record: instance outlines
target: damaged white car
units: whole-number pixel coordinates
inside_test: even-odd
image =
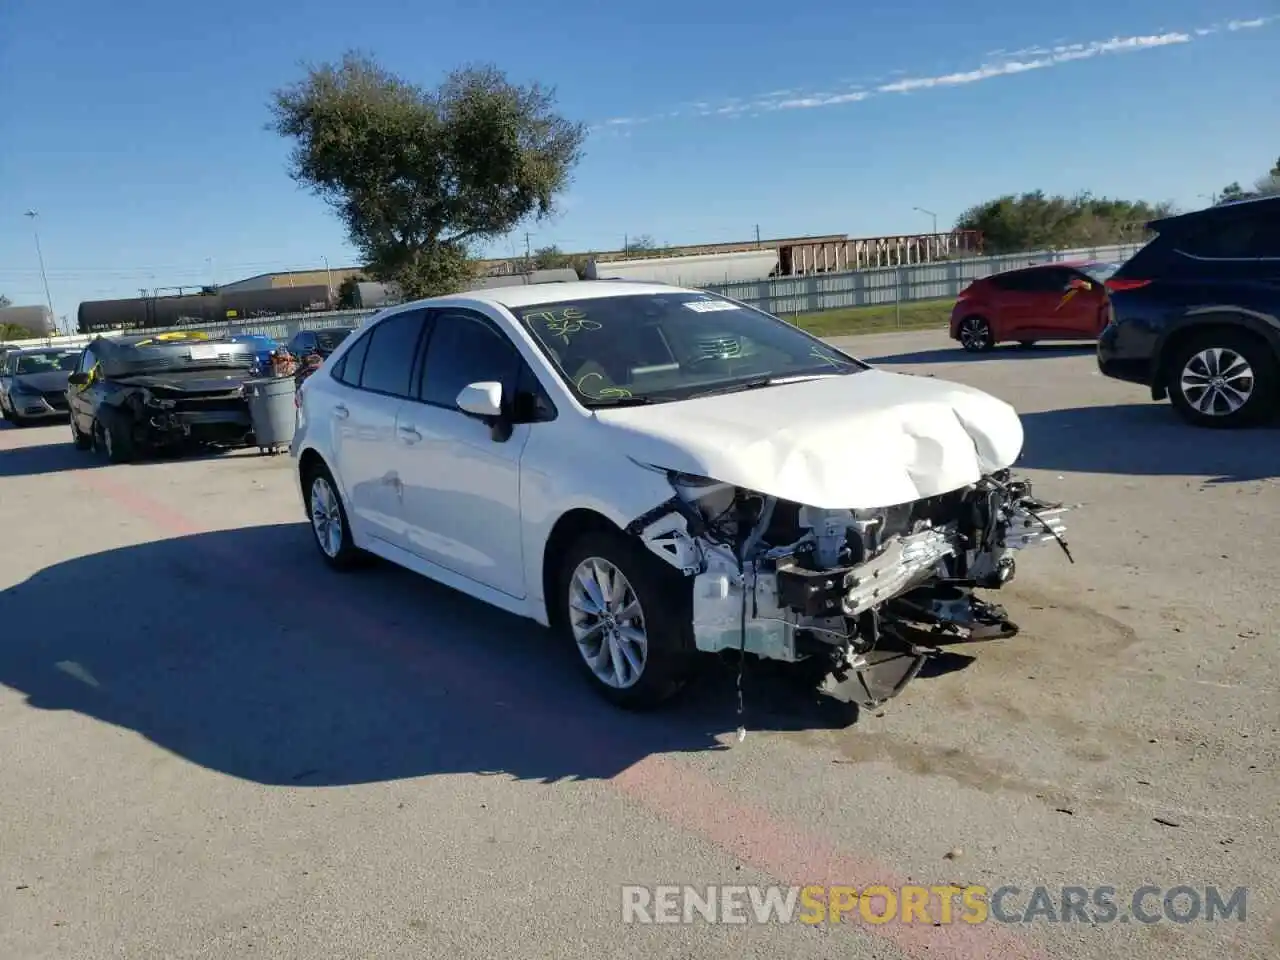
[[[967,386],[877,370],[769,314],[706,292],[631,282],[586,281],[501,288],[398,306],[379,315],[343,344],[303,386],[292,453],[316,542],[329,565],[344,570],[371,553],[564,633],[596,688],[620,706],[650,707],[679,690],[703,654],[727,653],[783,661],[839,698],[869,706],[895,696],[945,638],[1016,633],[1001,609],[975,597],[975,589],[997,589],[1014,575],[1014,552],[1033,544],[1062,540],[1061,506],[1042,502],[1008,472],[1024,442],[1019,417],[1006,403]]]

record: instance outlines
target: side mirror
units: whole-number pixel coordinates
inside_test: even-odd
[[[456,400],[457,407],[466,414],[487,420],[500,418],[502,414],[503,387],[501,383],[492,381],[471,383],[463,388]]]
[[[70,384],[80,386],[88,384],[90,380],[90,375],[86,372],[75,372],[69,376],[68,381]]]

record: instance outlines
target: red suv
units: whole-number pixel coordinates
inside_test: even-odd
[[[1119,264],[1098,262],[1057,262],[1004,272],[977,280],[961,292],[953,309],[949,336],[971,352],[987,351],[1000,342],[1015,341],[1027,346],[1041,340],[1095,340],[1108,322],[1109,303],[1105,282],[1118,268]]]

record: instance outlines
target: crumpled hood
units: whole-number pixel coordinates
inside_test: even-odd
[[[235,370],[222,370],[168,371],[149,374],[137,374],[126,377],[119,378],[118,382],[132,386],[139,386],[195,393],[231,392],[239,388],[251,375],[247,368]]]
[[[45,372],[15,375],[13,379],[14,385],[20,384],[24,387],[42,392],[54,392],[66,389],[71,371],[51,370]]]
[[[833,509],[858,509],[893,506],[959,489],[1012,464],[1021,452],[1024,436],[1020,418],[1010,405],[977,389],[951,382],[872,369],[860,373],[666,404],[597,410],[598,421],[612,433],[617,450],[641,462],[707,477],[813,507]]]

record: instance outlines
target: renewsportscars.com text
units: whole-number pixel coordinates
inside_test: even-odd
[[[1245,921],[1247,888],[1234,888],[1145,885],[1125,895],[1112,886],[956,886],[832,886],[672,885],[646,886],[634,885],[622,887],[622,918],[624,923],[661,924],[765,924],[861,922],[867,923],[976,924],[1082,923],[1092,925],[1135,922],[1144,924]]]

